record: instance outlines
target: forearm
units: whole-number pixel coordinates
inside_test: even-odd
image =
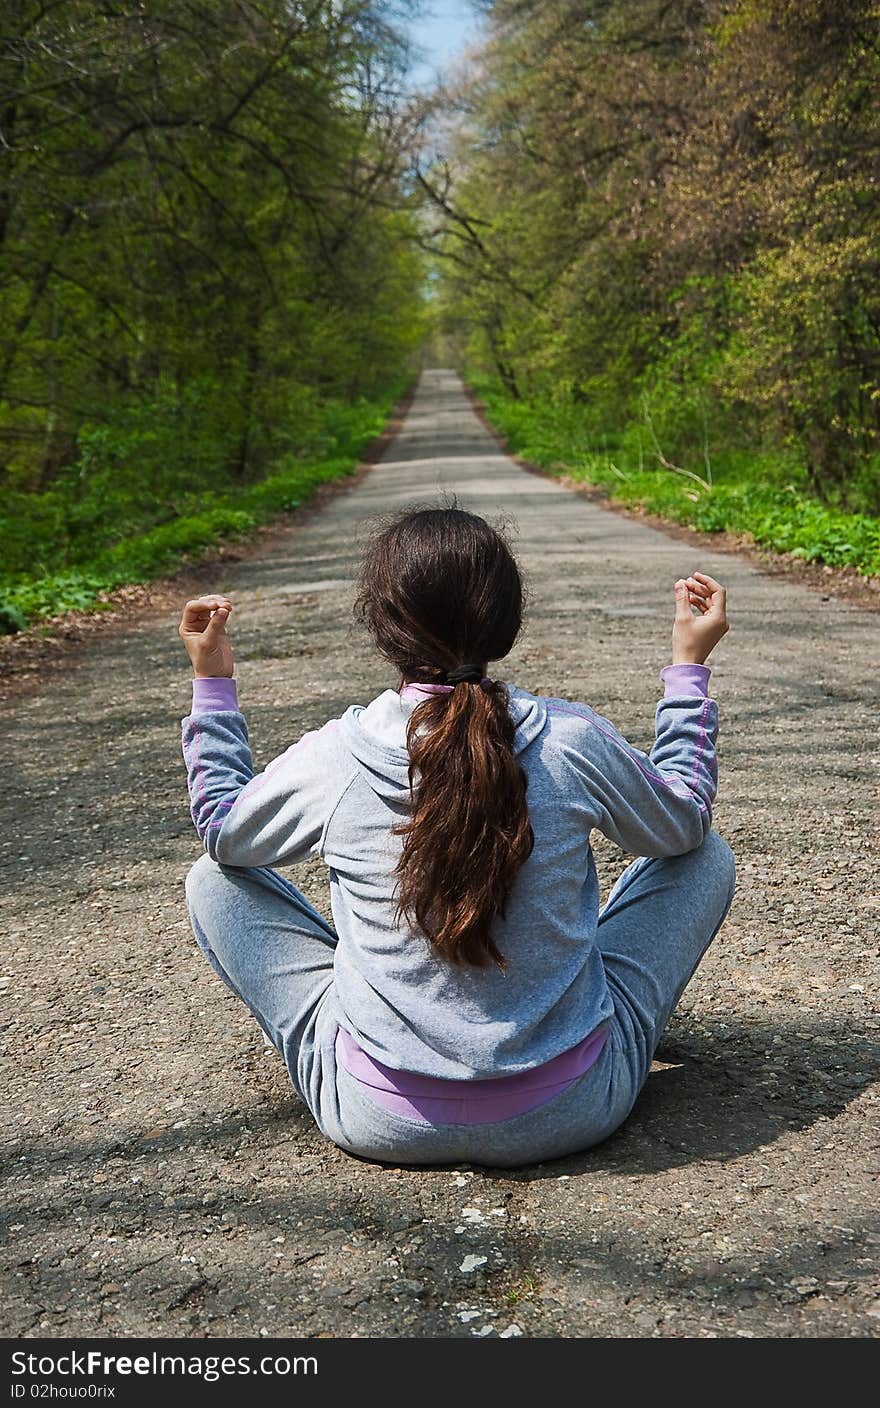
[[[182,748],[186,766],[191,815],[198,835],[209,851],[230,809],[243,789],[254,776],[253,763],[246,722],[239,707],[235,682],[232,678],[198,678],[193,680],[193,697],[191,713],[182,721]]]
[[[696,801],[700,811],[710,813],[717,789],[717,754],[718,714],[717,703],[707,694],[710,671],[707,665],[682,664],[667,666],[660,672],[665,694],[657,707],[655,721],[655,742],[649,755],[652,762],[665,777],[679,779]]]

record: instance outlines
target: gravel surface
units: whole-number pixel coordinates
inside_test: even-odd
[[[391,1168],[347,1157],[319,1135],[253,1021],[198,956],[184,907],[183,877],[201,851],[188,815],[178,722],[189,706],[189,672],[172,609],[157,610],[91,644],[78,661],[3,707],[7,782],[2,798],[7,1180],[11,1209],[6,1240],[2,1332],[8,1336],[639,1337],[875,1337],[880,1329],[877,1118],[876,678],[880,628],[876,614],[760,572],[747,560],[692,547],[515,465],[482,426],[454,372],[425,371],[399,437],[358,481],[268,540],[259,559],[218,566],[215,587],[234,596],[237,673],[259,768],[307,730],[395,683],[349,619],[364,517],[451,488],[463,506],[509,523],[531,596],[523,640],[498,672],[534,691],[590,702],[640,747],[650,747],[660,668],[667,663],[673,579],[700,567],[728,584],[732,630],[713,655],[713,691],[721,706],[720,787],[714,820],[738,857],[738,894],[726,924],[675,1014],[640,1102],[624,1127],[598,1150],[520,1171]],[[288,872],[329,917],[329,893],[322,863]],[[604,892],[627,859],[599,836],[595,848]]]

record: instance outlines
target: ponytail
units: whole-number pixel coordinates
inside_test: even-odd
[[[533,849],[534,837],[525,800],[526,778],[513,753],[514,725],[509,713],[507,689],[495,680],[486,691],[475,683],[459,683],[450,694],[432,695],[415,708],[408,723],[409,779],[414,801],[409,822],[392,830],[405,838],[396,873],[399,877],[397,911],[428,936],[436,951],[455,965],[487,966],[492,960],[502,969],[506,964],[489,931],[495,915],[503,917],[516,874]]]
[[[459,680],[450,691],[431,695],[415,707],[407,725],[411,808],[408,820],[391,831],[405,838],[396,868],[396,922],[402,917],[426,936],[438,954],[454,965],[506,965],[490,931],[495,916],[503,918],[516,875],[535,845],[526,802],[526,778],[514,755],[514,729],[506,686],[501,681],[480,681],[461,662],[500,660],[510,652],[522,626],[523,587],[516,561],[502,534],[478,516],[454,507],[403,510],[387,519],[375,533],[364,556],[354,613],[370,632],[382,655],[396,666],[404,680],[441,684],[449,673]]]

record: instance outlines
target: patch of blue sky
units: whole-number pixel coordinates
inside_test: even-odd
[[[429,88],[442,75],[447,73],[464,48],[476,42],[481,34],[481,15],[470,0],[424,0],[417,15],[410,19],[407,26],[412,45],[412,60],[407,84],[413,88]]]

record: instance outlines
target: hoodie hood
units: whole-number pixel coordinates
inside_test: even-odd
[[[356,760],[365,779],[376,795],[386,801],[399,804],[409,798],[409,758],[406,742],[407,723],[414,709],[427,695],[410,686],[402,695],[391,689],[386,690],[367,705],[351,705],[340,719],[339,726],[342,740]],[[509,711],[515,725],[514,754],[519,754],[543,731],[547,718],[547,706],[543,698],[508,684]]]

